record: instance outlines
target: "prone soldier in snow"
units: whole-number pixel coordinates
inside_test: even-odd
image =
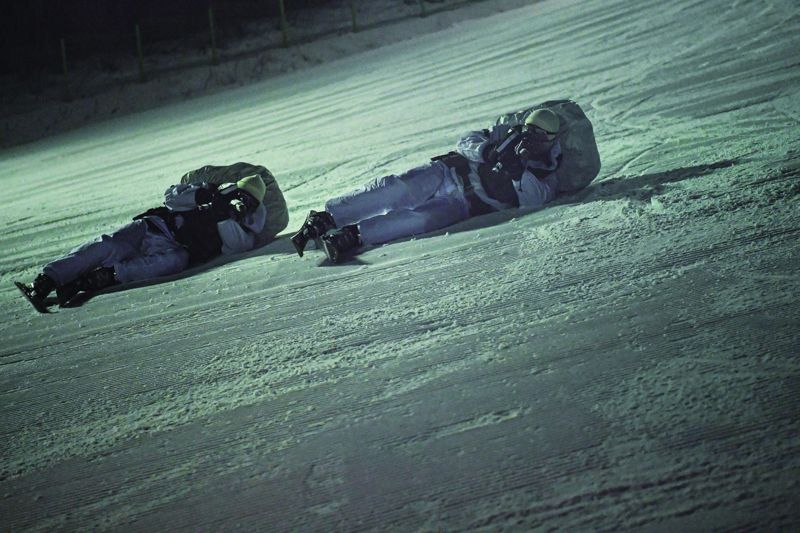
[[[304,224],[291,240],[301,257],[307,242],[314,239],[333,263],[364,245],[378,244],[413,235],[437,230],[474,216],[512,207],[539,207],[551,201],[558,193],[558,170],[563,154],[558,138],[561,121],[556,113],[546,108],[532,111],[518,125],[498,124],[490,129],[469,132],[460,139],[454,152],[434,158],[427,164],[414,168],[400,175],[391,175],[375,179],[356,191],[328,200],[322,212],[311,211]]]
[[[111,233],[81,245],[62,257],[47,264],[30,285],[16,284],[39,312],[47,312],[48,296],[55,290],[59,305],[65,305],[81,291],[93,292],[120,283],[127,283],[179,273],[190,266],[204,262],[221,254],[233,254],[253,249],[257,244],[257,235],[264,230],[267,213],[263,202],[266,186],[261,176],[256,174],[239,179],[234,183],[219,185],[211,183],[180,183],[167,189],[163,204],[134,217],[133,221]]]

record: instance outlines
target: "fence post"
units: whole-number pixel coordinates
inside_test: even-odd
[[[66,46],[65,39],[61,37],[60,44],[62,70],[64,78],[63,92],[61,97],[63,101],[71,101],[71,94],[70,79],[68,75],[68,68],[66,50]]]
[[[425,6],[424,1],[425,0],[418,0],[418,4],[420,8],[420,15],[421,17],[425,17],[427,15]]]
[[[350,0],[349,4],[350,4],[351,15],[352,19],[352,29],[353,33],[358,32],[357,20],[356,15],[357,15],[356,11],[355,0]]]
[[[213,12],[213,6],[209,5],[208,12],[209,23],[210,27],[211,47],[211,62],[214,66],[219,63],[219,61],[216,44],[215,31],[214,19]]]
[[[280,13],[281,21],[280,21],[283,38],[283,46],[287,48],[289,39],[288,36],[288,24],[287,24],[285,8],[284,0],[279,0]]]
[[[135,32],[137,52],[139,74],[139,78],[140,82],[145,82],[145,76],[143,61],[143,54],[141,40],[140,28],[137,23],[135,26]]]
[[[62,64],[62,71],[64,76],[66,77],[68,76],[68,72],[66,52],[66,47],[64,38],[61,38],[60,41],[61,56]]]

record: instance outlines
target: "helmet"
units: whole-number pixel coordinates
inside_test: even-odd
[[[525,122],[525,127],[536,127],[553,136],[558,133],[560,125],[560,120],[557,114],[550,110],[545,108],[534,110],[526,119]]]

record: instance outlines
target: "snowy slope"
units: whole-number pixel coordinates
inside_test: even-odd
[[[798,323],[800,123],[800,10],[792,0],[647,2],[551,0],[504,12],[502,0],[464,8],[463,21],[434,33],[234,90],[134,115],[0,152],[4,204],[0,245],[2,480],[1,529],[246,530],[703,529],[714,528],[788,529],[800,523],[797,480],[800,473]],[[497,212],[436,233],[368,250],[351,263],[326,267],[317,252],[298,259],[285,238],[232,261],[219,261],[188,276],[96,297],[80,308],[37,317],[19,300],[10,280],[32,278],[44,262],[158,202],[161,191],[192,167],[245,160],[271,168],[287,196],[294,230],[310,208],[377,175],[402,171],[452,147],[461,132],[486,126],[500,113],[562,96],[575,99],[590,113],[604,166],[596,183],[537,212]]]

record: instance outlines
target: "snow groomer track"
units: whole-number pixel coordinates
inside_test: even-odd
[[[260,83],[96,125],[0,153],[4,201],[0,242],[0,431],[2,435],[0,530],[279,530],[627,530],[794,529],[800,523],[799,356],[800,174],[800,11],[795,2],[697,2],[547,1],[529,4],[487,1],[436,15],[443,30]],[[162,191],[192,167],[246,161],[270,167],[287,196],[294,231],[312,208],[370,178],[407,169],[452,148],[462,132],[488,126],[499,114],[565,96],[579,102],[593,123],[604,168],[593,184],[538,211],[493,213],[430,235],[367,250],[350,263],[328,267],[317,250],[298,259],[286,235],[260,250],[160,283],[99,295],[80,307],[38,317],[20,297],[11,280],[31,280],[45,262],[159,202]]]

